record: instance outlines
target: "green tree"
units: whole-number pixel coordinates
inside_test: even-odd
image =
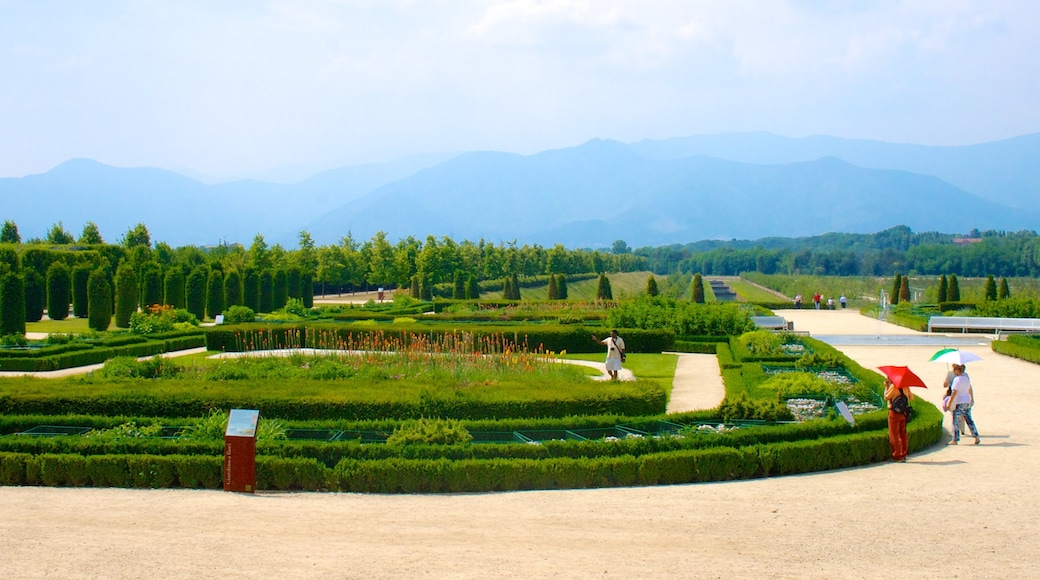
[[[272,260],[271,251],[262,234],[257,233],[254,238],[248,252],[249,258],[249,264],[259,272],[264,272],[272,266]]]
[[[568,295],[567,278],[566,274],[561,273],[557,275],[557,281],[558,293],[559,299],[564,300],[568,299]]]
[[[652,273],[648,278],[647,282],[646,291],[647,295],[651,297],[658,296],[660,292],[655,277]]]
[[[147,308],[147,307],[159,305],[163,303],[163,277],[161,265],[154,261],[148,261],[142,266],[140,278],[141,292],[141,299],[140,304]]]
[[[183,271],[178,267],[174,267],[167,270],[164,280],[164,293],[163,304],[171,306],[176,309],[181,309],[185,308],[185,279]]]
[[[131,248],[140,246],[150,248],[151,244],[150,234],[146,226],[142,223],[138,223],[127,231],[120,240],[119,244],[127,248]]]
[[[599,300],[613,300],[612,292],[609,280],[605,274],[600,274],[598,281],[596,299]]]
[[[948,297],[948,282],[947,278],[945,274],[942,274],[939,281],[938,296],[938,303],[946,302]]]
[[[420,276],[417,274],[413,274],[410,279],[410,296],[415,299],[420,299],[421,295],[420,290]]]
[[[5,269],[5,268],[13,272],[18,272],[20,269],[20,265],[21,261],[18,253],[13,246],[4,247],[0,245],[0,270]]]
[[[514,272],[510,278],[510,284],[511,294],[510,298],[513,300],[521,300],[521,289],[520,284],[518,278],[518,274]]]
[[[227,307],[243,305],[243,289],[241,277],[237,269],[232,268],[228,270],[224,279],[224,296]]]
[[[0,243],[19,244],[21,243],[21,238],[16,223],[10,220],[6,220],[0,230]]]
[[[467,280],[466,295],[466,299],[477,300],[480,298],[480,288],[476,275],[470,275]]]
[[[313,276],[311,272],[305,272],[302,276],[301,280],[302,292],[302,299],[304,307],[309,309],[313,307],[314,301],[314,289]]]
[[[86,318],[88,315],[88,283],[91,267],[86,264],[79,264],[72,271],[72,291],[73,313],[76,318]]]
[[[465,281],[463,274],[459,269],[454,272],[453,291],[452,295],[453,299],[465,299]]]
[[[254,267],[247,266],[244,271],[243,277],[242,294],[242,305],[256,312],[260,312],[260,275]]]
[[[548,282],[547,297],[548,300],[559,300],[559,293],[557,280],[555,274],[550,274]]]
[[[26,314],[25,295],[22,278],[14,272],[0,270],[0,336],[13,335],[25,335]]]
[[[298,299],[302,298],[302,281],[303,271],[297,266],[291,266],[286,272],[286,281],[288,298]]]
[[[692,282],[691,301],[695,303],[701,304],[705,303],[705,295],[703,283],[703,279],[700,273],[695,273]]]
[[[1000,283],[998,291],[998,299],[1002,300],[1010,298],[1010,291],[1007,279],[1006,277],[1002,277]]]
[[[193,315],[201,321],[205,318],[206,310],[207,284],[209,277],[209,271],[207,267],[203,265],[198,265],[191,272],[187,278],[185,286],[185,308]]]
[[[274,311],[275,298],[274,289],[274,274],[269,270],[265,270],[260,273],[259,280],[259,308],[258,312],[269,313]]]
[[[286,271],[282,269],[276,269],[273,275],[273,306],[272,311],[284,308],[287,303],[289,295],[288,292],[288,277]]]
[[[46,279],[38,274],[36,270],[31,268],[25,268],[23,271],[22,284],[24,291],[24,304],[25,322],[37,322],[42,319],[46,303]]]
[[[207,283],[206,314],[208,318],[214,319],[225,310],[225,286],[223,273],[219,270],[214,269],[210,271]]]
[[[420,299],[426,301],[431,301],[433,298],[433,283],[430,277],[421,275],[419,282],[420,288]]]
[[[69,269],[64,262],[56,261],[48,268],[46,280],[47,288],[47,309],[48,317],[52,320],[63,320],[68,317],[71,288],[71,277]]]
[[[115,279],[115,325],[120,328],[129,328],[131,316],[137,312],[140,293],[137,276],[132,266],[126,262],[122,262],[117,269]]]
[[[909,276],[904,276],[901,280],[899,296],[900,301],[904,301],[909,302],[911,298],[909,286]]]
[[[632,250],[627,244],[624,240],[618,240],[614,241],[611,247],[611,253],[617,255],[623,254],[627,254],[632,252]]]
[[[892,305],[897,305],[900,301],[900,293],[902,286],[902,275],[898,273],[895,276],[893,283],[892,290],[890,294],[890,301]]]
[[[504,280],[503,285],[502,298],[505,300],[512,300],[512,290],[511,286],[512,282],[510,277],[507,276]]]
[[[994,276],[992,275],[988,275],[984,286],[984,300],[989,301],[995,301],[997,298],[997,285]]]
[[[60,220],[58,223],[52,225],[47,234],[45,240],[46,243],[57,245],[64,245],[73,244],[75,241],[74,237],[64,228],[63,224]]]
[[[111,323],[113,298],[112,297],[112,289],[106,272],[99,268],[92,271],[88,279],[88,327],[99,332],[106,331]]]
[[[951,302],[959,302],[961,299],[958,280],[956,274],[951,274],[949,280],[948,300]]]
[[[83,230],[79,239],[78,243],[86,245],[96,245],[103,244],[104,242],[98,227],[94,221],[88,221],[84,226]]]

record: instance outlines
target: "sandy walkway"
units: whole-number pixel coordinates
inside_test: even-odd
[[[883,464],[819,474],[739,482],[642,488],[460,495],[260,494],[250,496],[211,491],[154,491],[107,489],[0,488],[0,578],[122,578],[143,577],[182,578],[399,578],[403,577],[468,578],[689,578],[1038,577],[1040,530],[1038,419],[1040,367],[1001,356],[983,347],[969,349],[986,358],[968,367],[977,391],[976,419],[983,434],[983,446],[939,446],[911,457],[907,464]],[[863,365],[908,364],[927,379],[940,380],[944,365],[925,362],[935,347],[871,346],[841,347]],[[904,330],[836,310],[797,315],[796,328],[820,334],[901,334]],[[938,387],[921,393],[930,400],[938,400]]]

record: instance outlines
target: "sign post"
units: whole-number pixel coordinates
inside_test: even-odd
[[[256,487],[255,456],[256,436],[259,415],[259,410],[231,409],[227,428],[225,436],[224,481],[224,491],[231,491],[253,493]]]

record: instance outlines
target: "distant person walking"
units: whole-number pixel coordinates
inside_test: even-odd
[[[607,355],[605,363],[606,369],[612,380],[618,380],[618,374],[622,367],[622,363],[626,360],[625,349],[625,343],[623,339],[619,337],[617,330],[612,330],[610,336],[604,339],[599,339],[595,334],[591,335],[594,340],[607,346]]]
[[[814,294],[813,298],[814,306],[816,310],[820,310],[821,306],[821,301],[822,297],[818,292]]]
[[[908,439],[906,431],[907,418],[905,411],[899,411],[894,408],[893,401],[902,396],[906,397],[906,406],[913,397],[909,389],[898,389],[891,381],[886,378],[884,397],[888,405],[888,426],[893,460],[897,462],[905,462],[908,452]]]
[[[847,305],[847,301],[845,296],[846,295],[842,294],[839,299],[840,304],[842,309],[845,309]]]
[[[794,301],[796,309],[800,309],[802,305],[802,296],[799,294],[795,296],[795,301]]]
[[[975,445],[980,444],[980,438],[975,424],[972,417],[971,410],[974,400],[972,387],[963,365],[953,365],[953,371],[955,376],[951,384],[951,395],[948,406],[953,412],[953,439],[949,444],[954,445],[959,444],[960,432],[957,422],[962,418],[973,436]]]

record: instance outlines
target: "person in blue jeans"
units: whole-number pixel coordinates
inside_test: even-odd
[[[971,413],[971,408],[974,402],[972,386],[969,379],[965,373],[965,368],[961,365],[954,365],[953,370],[955,376],[951,384],[951,394],[948,406],[953,410],[953,439],[949,444],[954,445],[958,444],[960,437],[960,431],[957,427],[959,421],[962,416],[974,438],[974,442],[977,446],[980,442],[979,435]]]

